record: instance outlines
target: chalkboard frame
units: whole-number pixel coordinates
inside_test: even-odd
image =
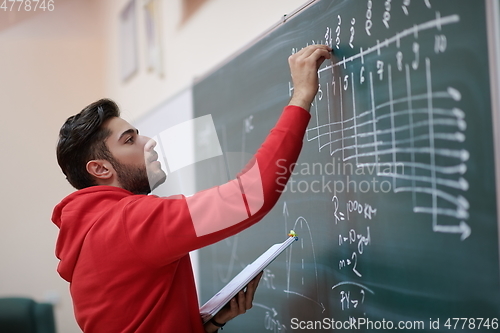
[[[498,0],[486,0],[486,12],[488,39],[489,51],[489,66],[492,73],[496,73],[496,75],[490,75],[490,80],[493,126],[494,144],[495,160],[496,182],[496,192],[500,194],[500,4]],[[497,216],[498,220],[499,240],[500,238],[500,214]],[[500,196],[497,195],[497,207],[500,207]],[[500,241],[499,243],[499,254],[500,252]]]
[[[217,76],[219,71],[224,72],[224,67],[229,64],[232,68],[231,70],[235,69],[238,65],[230,64],[234,61],[236,61],[235,63],[240,65],[243,63],[237,61],[238,58],[245,55],[248,50],[251,54],[252,50],[251,50],[256,44],[261,43],[261,41],[266,39],[270,35],[274,33],[284,25],[288,23],[292,23],[298,17],[305,11],[307,11],[312,7],[321,2],[325,2],[326,1],[317,0],[315,1],[311,1],[309,2],[298,10],[288,16],[284,16],[281,22],[280,22],[271,29],[264,34],[258,39],[247,46],[239,52],[238,52],[232,57],[228,59],[223,63],[205,76],[196,81],[196,85],[201,84],[208,78],[212,77],[215,72]],[[486,121],[486,119],[493,117],[497,117],[498,109],[499,108],[492,103],[499,103],[492,100],[496,98],[496,92],[494,93],[492,92],[497,90],[496,86],[490,84],[487,90],[493,90],[488,98],[483,98],[482,101],[489,101],[486,103],[488,106],[488,108],[484,110],[491,110],[488,112],[482,113],[483,116],[486,115],[481,123],[486,125],[490,120]],[[498,196],[493,197],[494,194],[499,192],[498,179],[499,177],[497,168],[493,168],[496,170],[488,170],[488,181],[491,185],[490,187],[492,192],[488,192],[489,194],[493,193],[491,197],[490,204],[493,200],[498,208]],[[498,151],[497,147],[499,141],[497,137],[497,131],[495,128],[495,131],[488,135],[491,136],[494,132],[495,136],[491,142],[488,138],[488,143],[491,150],[491,145],[494,145],[495,149],[495,152],[490,153],[490,150],[487,151],[488,159],[487,157],[489,168],[500,164],[497,162],[491,163],[489,162],[491,159],[498,160]],[[493,58],[487,56],[487,52],[483,52],[483,50],[491,51],[491,45],[486,49],[481,43],[481,51],[484,56],[480,58],[482,63],[491,62]],[[495,257],[496,259],[488,262],[491,263],[500,263],[500,260],[497,259],[500,253],[500,246],[496,242],[494,247],[488,247],[488,249],[495,249],[494,252],[496,252]],[[485,4],[489,6],[491,5],[486,2],[487,0],[481,4],[477,7],[475,12],[476,14],[480,12],[480,19],[484,19],[485,15],[487,15],[483,11]],[[495,213],[494,221],[488,218],[488,224],[489,226],[493,225],[496,229],[494,230],[496,231],[500,228],[499,217]],[[482,34],[483,38],[487,37],[490,38],[491,33],[491,29],[488,25],[488,29],[484,30],[484,34]],[[498,80],[497,72],[493,72],[494,75],[488,76],[484,76],[488,78],[487,80]],[[229,122],[232,122],[233,126],[235,124],[234,120],[238,117],[231,113],[230,117]],[[494,275],[490,275],[493,280],[500,281],[499,276],[496,272]],[[254,111],[248,112],[250,111],[245,111],[241,117],[246,117]],[[216,91],[220,91],[220,86],[216,84],[217,89],[212,90],[212,92]],[[486,8],[486,12],[491,16],[491,10]],[[220,78],[215,82],[220,85],[220,81],[224,81]],[[498,15],[493,16],[493,20],[498,20]],[[216,254],[221,252],[214,252],[214,259],[218,255]],[[469,15],[462,12],[464,18]],[[483,31],[485,25],[478,31]],[[495,237],[500,237],[495,231]],[[283,53],[280,53],[279,56],[283,58]],[[277,218],[276,214],[271,218]],[[207,260],[201,259],[202,263]],[[282,67],[281,70],[283,71],[286,69]],[[496,127],[496,124],[493,124],[492,127]],[[244,247],[245,251],[249,248]],[[228,80],[228,77],[225,77],[225,80]],[[211,110],[210,106],[207,110]],[[234,136],[234,128],[232,133]],[[497,309],[497,305],[495,305],[495,309]],[[267,98],[271,95],[266,95]],[[418,299],[413,300],[418,302]],[[483,70],[480,72],[484,74]],[[317,11],[314,13],[319,14]],[[216,118],[213,119],[217,122]],[[366,2],[362,2],[365,4],[366,6]],[[309,18],[310,20],[310,16],[306,16]],[[487,43],[487,46],[491,44]],[[250,58],[244,58],[248,60]],[[234,104],[230,106],[234,107]],[[490,177],[492,181],[489,181]],[[249,258],[245,258],[246,261]],[[204,295],[205,298],[208,295]],[[480,82],[485,82],[485,80]],[[225,151],[230,151],[229,149]],[[339,1],[343,3],[345,2]],[[481,22],[485,22],[483,20]],[[491,176],[491,174],[495,174]],[[281,208],[277,208],[278,210]],[[495,286],[495,290],[497,289]],[[243,322],[239,322],[240,324]],[[447,305],[442,304],[445,306]],[[252,54],[255,55],[255,53]],[[220,76],[223,77],[223,75]],[[240,95],[237,96],[240,97]],[[495,121],[492,122],[495,123]],[[497,232],[500,233],[500,231]],[[336,13],[335,16],[336,18]],[[415,22],[418,23],[420,22]],[[288,29],[283,29],[286,30]],[[279,30],[282,31],[284,30]],[[346,57],[347,59],[347,54]],[[195,108],[196,110],[196,105]],[[199,113],[202,114],[204,113]],[[472,133],[467,133],[470,134]],[[492,206],[487,206],[490,207]],[[278,269],[280,268],[275,268]],[[392,281],[395,282],[397,281]],[[464,313],[466,312],[461,312]],[[267,321],[267,316],[266,319]]]

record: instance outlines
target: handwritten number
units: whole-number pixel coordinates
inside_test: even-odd
[[[352,269],[353,271],[357,276],[362,277],[362,275],[358,272],[356,268],[357,266],[357,256],[356,252],[353,252],[351,259],[355,260],[354,261],[354,265]]]

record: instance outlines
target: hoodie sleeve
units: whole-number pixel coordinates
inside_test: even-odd
[[[139,255],[154,264],[165,265],[185,255],[191,251],[214,243],[233,235],[260,221],[272,208],[278,200],[290,176],[301,149],[303,138],[310,116],[306,110],[296,106],[287,106],[278,121],[252,159],[236,178],[225,184],[197,193],[190,197],[177,196],[164,198],[153,196],[139,196],[128,203],[123,211],[122,220],[132,246]]]

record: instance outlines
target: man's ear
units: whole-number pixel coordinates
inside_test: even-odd
[[[86,168],[87,172],[94,177],[95,177],[98,182],[100,180],[105,182],[110,181],[114,173],[114,169],[108,161],[104,160],[92,160],[88,162],[87,161]]]

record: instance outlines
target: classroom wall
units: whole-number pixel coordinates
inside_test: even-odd
[[[100,97],[105,90],[101,75],[103,68],[103,53],[102,40],[99,34],[100,28],[94,20],[96,9],[93,2],[73,0],[56,1],[54,12],[39,13],[0,31],[0,110],[1,114],[0,147],[1,162],[0,183],[3,189],[0,193],[1,210],[0,225],[0,297],[13,296],[32,297],[39,301],[52,300],[56,302],[57,325],[60,332],[80,332],[75,322],[67,284],[55,272],[58,262],[54,255],[54,246],[58,229],[50,221],[52,209],[59,200],[72,191],[58,168],[55,156],[55,148],[59,128],[69,115],[76,112],[89,101]],[[0,11],[0,20],[4,20],[8,14]]]
[[[101,4],[103,13],[106,18],[104,31],[106,50],[106,71],[105,88],[108,95],[118,101],[125,110],[124,116],[134,120],[191,84],[196,77],[202,76],[276,24],[284,14],[292,12],[308,1],[304,0],[255,0],[251,1],[219,0],[208,0],[186,22],[182,23],[182,0],[167,0],[161,2],[162,30],[164,75],[161,77],[146,70],[144,46],[145,42],[144,19],[143,15],[138,15],[138,41],[142,49],[139,53],[140,68],[136,75],[124,84],[120,81],[118,38],[119,14],[129,0],[108,0]],[[138,3],[138,14],[142,7]]]
[[[120,78],[118,17],[128,0],[55,0],[55,11],[27,15],[0,12],[0,21],[11,23],[0,25],[0,109],[3,127],[0,131],[2,165],[0,180],[4,190],[0,194],[1,209],[0,230],[0,296],[28,296],[40,301],[53,301],[56,305],[56,316],[59,332],[70,333],[80,332],[75,322],[67,283],[56,274],[57,260],[54,256],[54,246],[58,230],[50,221],[52,209],[63,197],[73,191],[58,168],[55,156],[58,129],[67,117],[76,113],[89,103],[104,96],[115,99],[122,108],[124,118],[133,121],[145,115],[155,107],[186,88],[197,78],[208,72],[280,20],[283,14],[291,12],[303,4],[305,0],[255,0],[251,1],[207,0],[189,20],[182,23],[182,0],[163,0],[161,8],[164,76],[147,71],[145,64],[143,16],[138,14],[139,67],[137,73],[124,83]],[[137,8],[141,9],[142,1],[137,0]]]

